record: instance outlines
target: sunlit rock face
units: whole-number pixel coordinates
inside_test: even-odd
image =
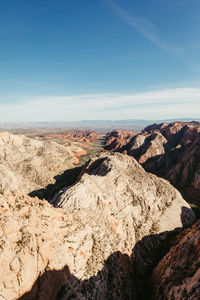
[[[80,157],[80,152],[84,150],[79,146],[71,147],[66,147],[57,143],[49,141],[42,141],[35,139],[29,138],[23,135],[15,135],[7,133],[0,133],[0,194],[7,194],[11,193],[14,194],[25,193],[27,194],[34,190],[45,187],[47,185],[55,182],[54,176],[62,173],[67,169],[74,167],[74,164],[79,162],[76,153]]]
[[[127,211],[131,218],[135,220],[135,225],[143,224],[142,229],[146,235],[145,227],[147,231],[151,228],[155,218],[159,232],[173,229],[182,225],[180,218],[182,206],[189,207],[183,199],[178,191],[170,185],[167,181],[152,174],[146,172],[134,158],[123,154],[115,153],[110,154],[104,153],[99,156],[92,159],[85,169],[79,181],[73,186],[60,191],[50,202],[57,207],[61,207],[67,211],[71,212],[75,210],[85,210],[107,216],[107,219],[112,220],[112,215],[123,215]],[[167,218],[168,228],[163,229],[164,220],[166,216],[165,211],[171,211],[174,215],[168,214]],[[177,222],[177,215],[179,219],[179,225]],[[176,223],[175,227],[173,223],[174,219]],[[112,221],[117,221],[116,219]]]
[[[112,155],[103,154],[93,160],[86,166],[82,176],[76,184],[57,194],[52,201],[56,208],[52,207],[47,201],[25,196],[1,196],[0,201],[0,261],[1,265],[0,286],[0,294],[3,299],[29,299],[67,299],[71,297],[75,299],[138,299],[138,291],[144,278],[157,262],[163,243],[170,232],[185,225],[191,224],[195,218],[193,213],[181,196],[179,192],[166,181],[146,172],[132,157],[116,153]]]
[[[57,207],[61,207],[66,211],[72,213],[75,211],[81,213],[83,211],[90,215],[94,241],[93,254],[96,255],[88,260],[89,266],[89,275],[94,276],[92,271],[99,269],[107,270],[107,264],[102,262],[108,261],[112,261],[114,273],[117,269],[117,275],[124,274],[127,284],[124,289],[121,277],[113,277],[113,288],[109,283],[109,292],[112,297],[116,296],[115,291],[117,288],[119,299],[138,299],[132,296],[142,285],[142,280],[162,255],[160,252],[164,241],[170,231],[192,223],[195,219],[194,214],[178,192],[166,181],[146,172],[132,157],[116,153],[111,155],[103,154],[98,157],[93,159],[86,167],[81,179],[73,186],[65,189],[59,193],[52,199],[51,203]],[[101,299],[101,294],[106,299],[116,299],[108,297],[108,290],[104,290],[98,293],[98,286],[96,286],[96,279],[103,286],[108,279],[102,278],[102,272],[92,280],[93,289],[91,293],[91,299]],[[135,288],[131,292],[128,288],[129,285]],[[118,261],[116,270],[116,259],[122,262],[122,267]],[[119,253],[126,254],[118,256],[111,253]],[[124,270],[124,264],[131,266]],[[142,243],[138,243],[142,238]]]
[[[0,294],[3,299],[18,299],[26,293],[29,292],[25,299],[55,299],[63,284],[68,281],[71,272],[81,277],[82,273],[86,266],[87,259],[90,255],[90,250],[92,246],[92,228],[88,225],[86,229],[84,220],[89,217],[82,213],[80,217],[78,213],[68,214],[61,210],[51,207],[46,200],[40,200],[26,196],[0,197],[0,210],[1,214],[0,221],[0,261],[1,265],[0,276]]]
[[[90,130],[86,130],[75,129],[71,130],[66,130],[66,131],[62,133],[58,133],[48,134],[43,136],[43,139],[52,139],[54,138],[60,140],[64,142],[82,142],[90,144],[98,140],[99,138],[99,136],[97,132]]]
[[[184,123],[186,122],[174,122],[169,124],[165,123],[151,125],[147,127],[139,134],[132,134],[132,138],[126,140],[126,134],[121,133],[120,138],[109,133],[107,136],[105,148],[106,148],[112,151],[122,152],[127,154],[136,158],[139,163],[148,171],[165,178],[168,180],[181,191],[187,200],[193,202],[198,202],[200,195],[200,156],[200,124],[197,122]],[[107,146],[107,142],[112,138],[112,143]],[[122,147],[118,145],[123,145]]]

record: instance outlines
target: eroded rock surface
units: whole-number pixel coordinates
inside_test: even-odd
[[[0,299],[18,299],[27,292],[31,291],[26,297],[26,299],[55,299],[59,291],[64,283],[68,282],[71,272],[82,278],[85,272],[87,260],[90,256],[93,243],[92,236],[92,229],[89,223],[86,225],[88,218],[83,212],[81,215],[76,212],[72,214],[68,214],[59,209],[54,209],[46,201],[27,197],[27,196],[10,197],[0,197],[0,262],[1,266],[0,275]]]
[[[198,203],[200,196],[200,149],[199,145],[200,141],[200,124],[197,122],[183,123],[185,122],[175,122],[169,124],[165,123],[159,124],[154,124],[147,127],[143,130],[143,132],[137,135],[133,134],[132,138],[126,140],[126,131],[123,136],[122,132],[119,139],[116,135],[114,138],[110,132],[107,136],[105,148],[114,151],[126,153],[131,156],[135,157],[140,164],[148,171],[167,179],[183,193],[185,198],[189,201]],[[107,142],[112,137],[112,143],[107,146]],[[118,145],[123,145],[122,147]]]
[[[195,218],[193,213],[178,191],[166,181],[146,172],[132,157],[117,153],[108,155],[102,154],[87,165],[84,173],[79,181],[71,187],[57,195],[53,200],[54,205],[61,208],[54,208],[44,200],[33,199],[26,196],[2,196],[0,202],[0,262],[1,266],[0,281],[0,299],[18,299],[24,295],[23,299],[77,299],[138,299],[138,289],[145,275],[143,269],[150,271],[155,263],[155,253],[159,252],[168,231],[193,223]]]
[[[129,143],[132,138],[132,137],[136,135],[134,132],[128,131],[118,130],[114,130],[112,131],[107,133],[105,140],[105,149],[108,150],[123,152],[125,150],[127,150],[123,147]]]
[[[69,142],[69,141],[73,142],[77,142],[92,143],[98,140],[99,138],[99,136],[97,132],[91,130],[87,130],[71,129],[73,130],[68,130],[65,132],[61,134],[49,134],[44,136],[43,138],[46,139],[51,139],[53,138],[58,139],[64,142]]]
[[[115,232],[123,232],[123,227],[127,224],[132,224],[135,228],[142,226],[140,231],[141,237],[149,234],[152,226],[156,227],[158,233],[167,230],[172,230],[176,227],[182,227],[181,212],[182,206],[189,207],[183,199],[179,192],[174,188],[165,180],[154,175],[146,172],[134,158],[118,153],[109,154],[104,153],[93,159],[86,168],[84,173],[80,180],[73,186],[60,191],[51,201],[54,206],[63,208],[67,211],[72,212],[75,210],[85,210],[95,215],[95,219],[104,217],[106,222],[112,227]],[[134,234],[132,231],[131,240]]]
[[[42,141],[26,137],[23,135],[13,135],[6,132],[0,134],[0,194],[17,193],[25,193],[27,194],[34,190],[44,187],[48,184],[55,182],[54,176],[62,173],[67,169],[69,169],[79,162],[78,158],[76,156],[76,152],[78,155],[83,148],[76,146],[66,147],[50,141]]]
[[[200,260],[199,256],[200,250],[200,221],[198,220],[192,227],[184,231],[177,237],[176,241],[171,249],[160,262],[154,270],[152,278],[153,287],[154,287],[153,299],[163,300],[167,299],[186,300],[190,299],[193,300],[198,300],[200,295]]]

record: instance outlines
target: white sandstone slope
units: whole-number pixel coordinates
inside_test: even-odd
[[[117,153],[116,154],[102,155],[90,162],[80,180],[53,200],[54,205],[64,208],[54,208],[47,201],[25,196],[4,196],[0,197],[0,300],[12,300],[17,299],[30,300],[35,299],[39,300],[54,299],[111,300],[137,299],[136,292],[142,278],[134,262],[139,261],[142,271],[148,266],[152,267],[157,252],[161,246],[162,242],[159,236],[150,234],[171,230],[181,226],[191,224],[195,218],[193,213],[177,191],[166,181],[148,173],[131,157]],[[140,239],[143,239],[142,254],[140,250]],[[151,248],[147,262],[145,257],[146,253]],[[137,276],[131,275],[134,269]],[[149,242],[146,246],[146,237]]]
[[[29,193],[33,191],[44,187],[48,184],[55,182],[54,177],[55,176],[62,173],[67,169],[74,167],[74,161],[76,160],[73,151],[70,147],[66,147],[55,142],[47,141],[42,141],[30,138],[23,135],[14,135],[7,132],[2,132],[0,135],[0,193],[3,194],[15,193],[13,194],[25,193]],[[78,151],[83,150],[80,147]]]
[[[100,226],[107,226],[120,235],[124,234],[125,228],[131,227],[131,239],[135,240],[154,231],[158,233],[172,230],[183,225],[187,225],[191,223],[191,211],[187,217],[185,210],[181,209],[184,207],[189,209],[189,205],[184,200],[179,192],[167,181],[145,171],[134,158],[118,153],[112,153],[110,154],[102,154],[91,161],[80,180],[73,186],[59,192],[50,203],[57,207],[61,207],[67,211],[72,212],[76,210],[85,211],[94,216],[95,222],[99,222]],[[140,228],[139,232],[136,228]]]
[[[9,300],[18,299],[27,292],[32,292],[24,299],[55,299],[63,283],[67,283],[70,271],[81,277],[86,267],[87,259],[89,257],[92,246],[91,232],[92,230],[90,225],[86,226],[84,219],[87,219],[84,214],[78,215],[77,213],[71,214],[64,213],[61,209],[54,209],[47,201],[20,195],[22,196],[0,196],[0,294],[0,299]],[[44,276],[41,280],[40,281],[40,276]]]

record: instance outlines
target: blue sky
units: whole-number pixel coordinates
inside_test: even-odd
[[[199,117],[200,109],[200,20],[199,16],[200,0],[83,0],[0,0],[0,121],[59,121],[90,119],[117,119],[140,118],[148,119],[190,117]]]

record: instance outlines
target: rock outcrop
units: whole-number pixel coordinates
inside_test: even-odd
[[[106,135],[105,145],[105,149],[113,151],[127,154],[136,158],[139,163],[143,164],[149,159],[156,156],[164,154],[165,150],[164,145],[167,144],[167,140],[160,132],[156,131],[149,134],[146,132],[142,132],[141,134],[137,134],[125,131],[120,131],[120,134],[114,134],[119,131],[113,131]]]
[[[71,272],[76,274],[77,276],[82,277],[92,248],[92,229],[88,222],[85,228],[85,218],[89,219],[84,213],[80,214],[76,212],[72,214],[68,214],[59,209],[55,209],[50,206],[47,201],[30,198],[27,196],[9,197],[0,197],[0,262],[1,266],[0,275],[0,299],[18,299],[23,296],[26,292],[30,292],[25,299],[55,299],[63,284],[69,282]]]
[[[142,167],[132,158],[118,153],[108,156],[104,153],[97,159],[91,161],[80,180],[75,185],[64,190],[55,196],[52,202],[56,207],[61,207],[66,211],[72,213],[74,211],[87,212],[93,220],[93,238],[95,245],[94,250],[96,254],[95,260],[91,262],[92,270],[96,265],[101,269],[102,267],[100,259],[106,260],[108,253],[119,251],[130,256],[128,263],[131,267],[130,274],[133,281],[132,285],[135,287],[135,294],[143,294],[143,288],[152,269],[162,256],[166,249],[163,245],[164,241],[167,237],[169,232],[181,227],[190,224],[185,220],[186,215],[193,215],[190,221],[194,222],[194,216],[188,205],[182,198],[179,193],[166,181],[144,171]],[[132,298],[128,295],[124,294],[124,299],[141,299],[136,296]],[[122,295],[115,299],[123,299]],[[97,299],[101,299],[100,296],[96,294]],[[115,249],[116,244],[119,246]],[[113,232],[111,236],[109,232]],[[102,299],[106,299],[106,295]]]
[[[67,211],[71,212],[75,210],[85,210],[95,214],[95,219],[103,217],[106,217],[106,222],[110,224],[115,232],[121,231],[123,222],[133,223],[133,227],[137,227],[143,225],[139,238],[148,234],[153,226],[156,227],[159,233],[168,230],[172,230],[176,227],[182,227],[181,212],[181,208],[185,206],[189,207],[183,199],[178,191],[171,186],[167,181],[152,174],[148,173],[138,164],[134,158],[122,154],[116,153],[109,154],[104,153],[93,159],[86,167],[80,180],[73,186],[60,191],[51,201],[54,206],[61,207]],[[124,212],[130,213],[130,221],[126,215],[126,220],[123,220]],[[118,218],[113,218],[112,215],[118,215]],[[134,234],[132,232],[131,240]]]
[[[92,143],[98,140],[99,138],[99,136],[97,132],[90,130],[83,130],[77,129],[73,129],[71,130],[67,130],[61,134],[62,133],[49,134],[42,137],[45,139],[57,139],[63,142],[77,142]]]
[[[167,253],[154,270],[152,278],[152,282],[154,290],[152,299],[156,299],[161,300],[166,299],[187,300],[189,299],[194,300],[198,300],[200,295],[200,261],[199,257],[200,249],[200,221],[198,220],[192,227],[184,231],[179,235],[174,243],[174,245],[168,253]]]
[[[144,270],[150,271],[154,266],[157,255],[166,239],[167,232],[194,223],[195,216],[181,196],[179,192],[166,181],[146,172],[132,157],[117,153],[108,155],[102,154],[85,166],[84,172],[78,182],[57,195],[52,201],[54,205],[61,208],[54,208],[44,200],[22,196],[1,196],[0,201],[0,262],[1,266],[0,281],[0,298],[5,299],[53,299],[107,299],[138,299],[137,294],[144,277]]]
[[[77,157],[83,149],[77,146],[71,146],[67,147],[51,141],[42,141],[26,137],[23,135],[13,135],[5,132],[0,134],[0,194],[19,193],[23,193],[27,194],[35,190],[42,188],[51,183],[55,182],[54,176],[62,173],[67,169],[74,167],[79,161]]]
[[[195,122],[191,123],[186,123],[176,122],[166,125],[167,124],[162,125],[161,134],[166,138],[167,142],[164,146],[165,150],[164,154],[157,156],[156,155],[152,158],[145,162],[143,165],[146,170],[152,172],[165,178],[170,181],[173,185],[179,189],[187,200],[196,204],[199,205],[200,193],[200,147],[199,149],[200,141],[200,124]],[[148,131],[148,127],[146,130]]]
[[[151,133],[157,131],[161,132],[164,137],[168,140],[170,145],[173,146],[181,145],[185,145],[193,141],[199,136],[200,130],[200,123],[198,122],[175,122],[171,123],[167,123],[155,124],[145,127],[143,131],[143,133],[148,132],[146,133]]]
[[[135,135],[130,139],[123,138],[123,134],[121,134],[120,139],[116,136],[111,145],[107,146],[107,140],[114,137],[109,133],[107,136],[105,148],[114,151],[126,153],[131,156],[135,157],[140,164],[148,171],[165,178],[168,180],[183,193],[184,197],[189,201],[198,203],[200,196],[200,154],[199,150],[200,136],[200,124],[197,122],[186,123],[182,122],[175,122],[170,124],[164,123],[151,125],[145,128],[142,133]],[[111,147],[113,145],[119,145],[120,143],[124,147],[118,146]]]
[[[183,151],[177,152],[176,163],[172,165],[168,172],[166,173],[165,178],[167,179],[175,186],[181,191],[184,196],[184,198],[190,202],[195,202],[199,207],[200,203],[200,147],[200,136],[193,141],[189,143],[184,147]]]
[[[80,158],[87,155],[91,148],[93,148],[95,143],[100,139],[99,135],[97,132],[90,130],[73,129],[69,130],[63,130],[59,132],[55,133],[50,133],[46,134],[44,133],[39,136],[40,140],[45,140],[58,142],[58,143],[63,145],[71,149],[72,153],[75,157],[75,163],[76,165],[80,164]]]
[[[117,150],[118,152],[122,152],[127,149],[123,148],[129,143],[132,138],[132,137],[136,135],[134,132],[128,131],[118,130],[114,130],[112,131],[107,133],[106,137],[105,138],[105,149],[108,150],[116,151]]]

